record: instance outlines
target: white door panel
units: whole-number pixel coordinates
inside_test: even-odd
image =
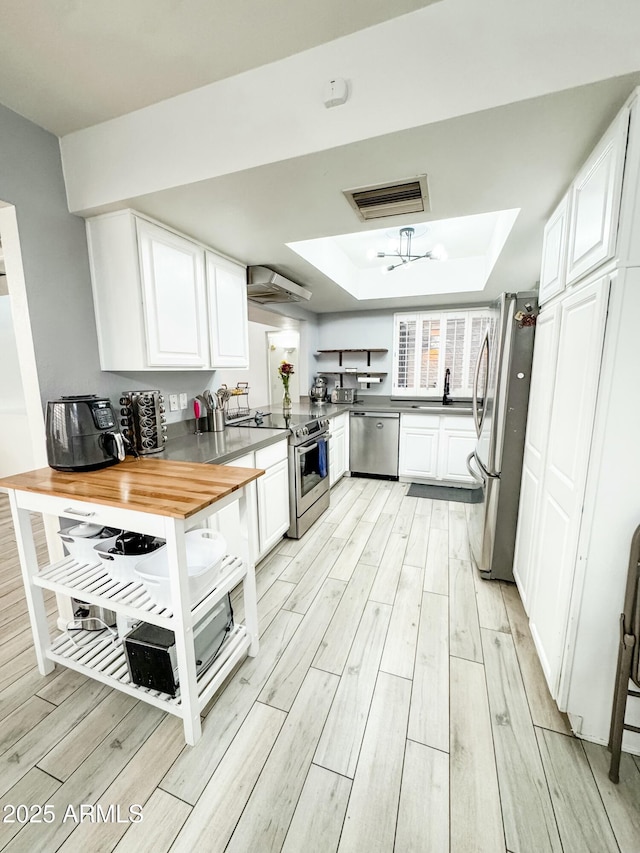
[[[139,219],[137,223],[141,268],[141,276],[149,367],[204,367],[208,365],[204,263],[204,253],[201,247],[182,237],[153,224]]]
[[[610,127],[572,183],[570,207],[571,211],[568,241],[567,284],[573,283],[598,266],[614,256],[615,251],[625,153],[629,122],[629,112],[626,107]]]
[[[564,299],[560,305],[559,338],[551,412],[537,523],[534,527],[536,537],[531,570],[531,623],[547,664],[546,674],[552,695],[556,698],[560,674],[570,606],[570,601],[587,468],[592,436],[610,281],[606,276],[598,279]],[[528,461],[536,457],[529,452]]]
[[[524,454],[521,493],[514,559],[514,575],[526,612],[530,614],[531,598],[531,589],[536,562],[536,537],[540,491],[542,481],[555,379],[557,352],[559,341],[560,305],[542,310],[537,322]]]

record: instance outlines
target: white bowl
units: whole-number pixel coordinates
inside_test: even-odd
[[[105,527],[102,525],[83,523],[57,532],[59,536],[71,556],[81,562],[99,563],[99,558],[95,550],[96,545],[114,541],[116,537],[103,538],[100,535]]]
[[[226,547],[226,541],[221,533],[205,528],[190,531],[185,534],[185,543],[191,604],[193,606],[203,599],[217,584],[220,579]],[[171,598],[167,549],[162,548],[149,555],[135,567],[135,574],[144,584],[150,596],[159,606],[173,610]]]
[[[96,545],[94,551],[99,561],[110,576],[115,580],[122,582],[135,582],[137,579],[135,573],[136,564],[144,563],[148,559],[160,551],[164,550],[166,546],[162,545],[155,551],[145,555],[125,555],[117,553],[109,553],[109,550],[114,547],[118,537],[113,537],[110,539],[104,540],[98,545]]]

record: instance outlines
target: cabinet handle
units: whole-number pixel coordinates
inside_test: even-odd
[[[64,512],[71,515],[75,515],[83,517],[91,517],[95,515],[95,511],[84,511],[75,509],[71,507],[65,509]]]

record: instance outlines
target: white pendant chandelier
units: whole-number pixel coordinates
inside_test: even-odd
[[[427,259],[441,261],[446,260],[447,256],[443,246],[439,244],[435,246],[430,250],[421,254],[414,254],[412,250],[412,240],[415,234],[415,228],[411,227],[403,227],[399,229],[399,236],[397,248],[391,252],[377,252],[377,258],[393,258],[398,260],[384,268],[383,273],[389,272],[397,268],[402,267],[406,268],[409,264],[417,260]]]

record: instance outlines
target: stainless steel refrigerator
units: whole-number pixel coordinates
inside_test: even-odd
[[[482,501],[466,505],[469,535],[473,560],[483,577],[513,581],[513,563],[534,341],[535,326],[538,304],[535,294],[515,294],[505,293],[493,304],[476,365],[472,405],[477,438],[476,448],[467,458],[467,467],[482,491]]]

